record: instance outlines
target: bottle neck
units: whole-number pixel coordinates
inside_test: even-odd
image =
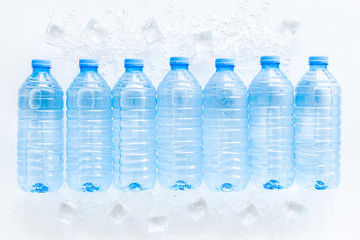
[[[183,69],[188,70],[188,65],[186,64],[182,64],[178,65],[171,65],[171,70],[176,70]]]
[[[274,63],[270,64],[262,64],[262,69],[275,69],[273,68],[278,69],[279,69],[279,65],[281,65],[277,63]]]
[[[39,73],[43,72],[46,73],[50,73],[50,67],[34,67],[33,70],[34,73]]]
[[[222,71],[234,71],[234,66],[219,66],[215,68],[217,69],[216,70],[217,72]]]
[[[143,66],[133,66],[129,67],[130,66],[126,67],[125,68],[125,72],[142,72],[143,70]]]
[[[94,66],[90,67],[91,66],[87,67],[80,67],[80,72],[86,72],[90,71],[94,72],[98,72],[98,67],[92,67]]]
[[[310,66],[310,70],[321,69],[327,69],[327,64],[311,64]]]

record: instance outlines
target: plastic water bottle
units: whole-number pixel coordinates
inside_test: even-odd
[[[74,190],[79,191],[90,192],[106,190],[112,182],[112,122],[111,99],[111,89],[98,72],[98,61],[89,59],[81,59],[79,63],[80,67],[80,72],[71,84],[67,92],[67,182],[69,187]]]
[[[113,137],[114,151],[113,155],[114,171],[114,183],[117,189],[128,191],[139,191],[153,188],[157,179],[156,170],[156,90],[149,79],[143,72],[144,62],[140,59],[125,59],[124,65],[125,67],[125,72],[120,78],[113,90]]]
[[[279,57],[273,56],[263,56],[260,61],[262,66],[261,70],[254,79],[249,88],[249,142],[251,167],[252,171],[251,180],[255,186],[262,186],[266,189],[278,189],[287,188],[292,185],[294,177],[294,128],[293,115],[294,89],[291,83],[279,68],[280,61]]]
[[[157,99],[158,103],[157,116],[158,171],[159,175],[159,181],[161,186],[175,190],[185,190],[197,188],[201,184],[202,178],[202,90],[200,85],[194,76],[188,69],[189,63],[189,59],[184,57],[172,57],[170,60],[171,70],[165,77],[158,87]]]
[[[296,167],[296,180],[298,184],[307,188],[322,190],[329,188],[333,188],[338,185],[340,178],[340,136],[341,132],[340,127],[341,121],[340,117],[341,111],[341,90],[339,85],[335,79],[327,69],[328,61],[328,57],[319,56],[309,57],[310,69],[303,77],[296,87],[295,106],[295,145]]]
[[[21,189],[28,192],[34,192],[43,193],[57,190],[61,187],[63,180],[63,151],[64,147],[63,132],[63,92],[58,83],[50,73],[51,63],[47,60],[32,60],[32,64],[33,72],[22,85],[18,93],[18,151],[17,155],[18,163],[18,183]]]
[[[207,84],[203,92],[203,105],[204,109],[203,116],[203,127],[204,131],[203,138],[204,145],[203,149],[205,174],[204,179],[207,186],[210,190],[225,191],[233,191],[242,190],[247,186],[249,179],[248,140],[247,98],[247,88],[238,76],[234,71],[235,64],[233,59],[224,59],[220,58],[215,60],[216,71]]]

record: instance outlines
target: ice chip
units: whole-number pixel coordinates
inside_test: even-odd
[[[213,46],[212,31],[207,31],[203,32],[196,34],[195,39],[196,41],[195,46],[195,50],[197,54],[199,54],[213,51]]]
[[[148,43],[151,43],[162,38],[162,34],[156,22],[155,18],[150,18],[142,23],[142,31],[145,38]]]
[[[117,224],[121,224],[123,223],[125,218],[129,215],[130,211],[129,210],[126,206],[125,204],[120,201],[118,201],[112,209],[108,212],[107,216],[111,219]]]
[[[101,42],[104,38],[106,31],[105,29],[96,19],[92,18],[88,23],[85,28],[85,33],[88,38],[92,41],[97,44]]]
[[[289,16],[285,16],[282,21],[280,28],[280,33],[284,35],[285,36],[290,36],[294,35],[297,31],[301,23],[295,20],[291,17]]]
[[[65,31],[64,27],[51,23],[49,23],[49,24],[46,31],[46,39],[47,43],[57,46],[61,46],[60,45],[63,40],[65,35]]]
[[[67,225],[69,225],[72,223],[76,216],[78,208],[78,206],[72,203],[68,202],[64,202],[60,205],[58,213],[57,218],[59,221]]]
[[[256,223],[260,218],[260,215],[255,205],[254,204],[250,204],[249,206],[239,212],[239,215],[243,224],[247,227],[249,227]]]
[[[302,219],[305,215],[307,211],[307,207],[304,206],[304,205],[297,203],[293,201],[289,201],[286,206],[284,213],[285,218],[292,221],[295,220],[295,221],[298,220],[298,221]]]
[[[168,230],[168,221],[166,216],[156,216],[148,218],[148,232],[151,233],[164,232]]]
[[[188,204],[188,209],[190,212],[191,216],[193,220],[194,221],[198,221],[207,214],[208,210],[208,207],[206,201],[203,199],[199,199],[199,200],[189,205]]]

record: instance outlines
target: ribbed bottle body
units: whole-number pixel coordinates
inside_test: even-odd
[[[249,88],[249,135],[251,172],[251,181],[254,185],[268,189],[278,189],[287,188],[292,185],[294,177],[294,128],[293,115],[294,89],[291,83],[277,66],[264,67],[255,78],[252,82]]]
[[[41,192],[39,193],[54,191],[58,190],[61,186],[63,181],[63,154],[64,146],[63,123],[63,91],[59,85],[49,72],[34,71],[28,79],[23,84],[18,93],[18,143],[17,147],[18,177],[18,182],[21,189],[28,192]]]
[[[142,71],[127,71],[119,80],[113,90],[113,144],[114,184],[117,189],[127,191],[139,191],[153,188],[157,180],[156,171],[156,91],[152,84]]]
[[[341,127],[341,90],[339,85],[329,71],[324,67],[319,66],[317,67],[310,67],[310,69],[303,77],[296,88],[295,99],[295,140],[296,180],[298,184],[307,188],[320,190],[337,187],[340,179],[340,161]]]
[[[204,180],[207,186],[210,190],[223,191],[233,191],[242,190],[247,186],[249,178],[248,137],[247,98],[247,88],[233,70],[222,70],[216,72],[212,77],[204,89],[203,94],[203,143]]]
[[[67,184],[72,190],[90,192],[106,190],[110,185],[112,181],[112,121],[111,98],[111,90],[103,78],[92,68],[87,71],[82,69],[80,73],[74,80],[67,91]]]
[[[174,69],[168,73],[158,87],[157,98],[158,107],[157,108],[157,136],[158,158],[158,171],[159,181],[162,186],[168,188],[175,190],[185,190],[197,188],[202,183],[202,91],[201,87],[193,75],[186,69]]]

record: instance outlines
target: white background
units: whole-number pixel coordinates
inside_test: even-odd
[[[60,1],[21,1],[17,0],[7,1],[2,0],[0,4],[0,68],[1,72],[0,105],[1,112],[0,125],[0,235],[5,239],[99,239],[103,238],[120,239],[138,235],[124,231],[116,231],[120,227],[109,225],[106,229],[96,227],[96,221],[84,222],[73,227],[65,226],[55,220],[58,206],[64,196],[60,194],[39,197],[19,191],[16,180],[16,148],[17,90],[30,73],[30,61],[34,58],[46,56],[50,57],[53,63],[53,74],[65,90],[75,75],[73,70],[77,66],[70,66],[68,62],[47,51],[44,45],[44,38],[47,25],[51,21],[64,25],[64,18],[68,18],[70,12],[75,10],[75,23],[84,26],[94,16],[105,25],[109,22],[109,7],[112,13],[126,9],[128,18],[133,20],[135,25],[154,16],[159,22],[182,20],[168,13],[170,4],[174,10],[183,9],[186,13],[186,18],[191,18],[194,11],[213,12],[216,18],[221,19],[233,14],[238,1],[196,1],[192,0],[172,1],[159,0],[139,1],[87,1],[83,0],[73,1],[66,0]],[[268,1],[269,9],[265,9],[265,1],[244,1],[245,4],[270,18],[275,30],[284,15],[288,15],[302,23],[286,54],[292,60],[287,67],[287,74],[295,86],[307,68],[307,59],[309,55],[328,55],[330,60],[330,70],[340,83],[343,92],[342,111],[342,178],[340,186],[335,190],[319,193],[304,193],[307,199],[301,198],[305,202],[317,201],[316,207],[307,206],[309,211],[305,222],[294,226],[291,230],[277,226],[277,232],[259,229],[256,233],[244,235],[229,233],[227,238],[276,239],[360,239],[359,219],[360,213],[360,165],[359,161],[360,111],[358,104],[360,100],[360,71],[358,66],[360,51],[360,37],[358,24],[360,23],[360,1],[352,0],[331,1],[327,0],[277,1]],[[211,239],[225,237],[220,230],[207,229],[204,237],[200,230],[188,229],[186,223],[184,229],[173,231],[167,238],[175,239],[179,236],[196,239],[205,237]],[[243,70],[238,74],[248,86],[257,69]],[[204,86],[213,69],[210,65],[209,74],[200,76],[199,81]],[[111,73],[106,77],[112,87],[116,81],[115,73]],[[157,78],[153,80],[156,87],[161,79]],[[239,62],[238,67],[245,66],[249,63]],[[243,195],[251,202],[251,197]],[[273,196],[276,203],[276,192]],[[289,194],[295,194],[293,189]]]

